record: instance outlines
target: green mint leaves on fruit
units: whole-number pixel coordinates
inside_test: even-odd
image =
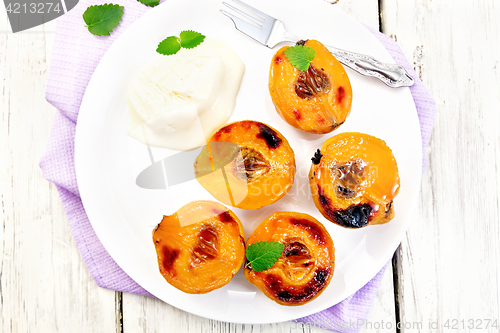
[[[88,28],[89,32],[95,35],[101,36],[105,35],[109,35],[112,31],[120,22],[122,18],[124,7],[119,5],[111,4],[103,4],[101,5],[96,5],[88,7],[84,13],[83,18]]]
[[[252,243],[246,250],[246,257],[248,261],[246,267],[252,266],[250,268],[256,272],[260,272],[266,270],[270,268],[274,265],[281,255],[284,249],[284,245],[280,243],[272,241],[267,242],[261,241],[262,242]]]
[[[147,6],[153,7],[158,5],[160,2],[160,0],[138,0],[138,1]]]
[[[201,44],[204,40],[205,36],[200,33],[191,30],[187,30],[181,32],[179,37],[171,36],[165,39],[161,42],[159,44],[156,51],[163,55],[171,55],[176,54],[181,48],[191,49]]]
[[[290,63],[300,71],[307,71],[309,67],[310,62],[314,59],[315,55],[315,50],[311,47],[299,45],[294,46],[289,48],[284,51],[284,55]]]

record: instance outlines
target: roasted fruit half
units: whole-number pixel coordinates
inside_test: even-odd
[[[153,240],[157,254],[160,273],[172,286],[186,293],[195,294],[206,293],[226,285],[240,268],[245,256],[244,230],[240,221],[229,209],[218,203],[210,201],[195,201],[184,206],[171,216],[164,216],[162,220],[153,231]]]
[[[286,122],[299,129],[308,132],[319,134],[329,133],[342,124],[350,113],[352,100],[352,91],[349,79],[343,67],[331,53],[317,40],[298,41],[297,44],[311,47],[316,53],[307,71],[300,71],[293,66],[284,55],[284,51],[290,47],[282,47],[273,57],[270,70],[269,87],[271,97],[277,111]]]
[[[261,241],[273,241],[285,245],[281,256],[275,264],[269,269],[259,272],[254,271],[248,263],[245,267],[245,276],[247,280],[259,288],[269,298],[282,305],[293,306],[302,305],[314,299],[321,294],[330,282],[334,271],[335,254],[333,241],[324,226],[314,218],[307,214],[292,212],[276,212],[260,224],[250,236],[247,242],[248,246]]]
[[[275,202],[284,196],[292,187],[295,175],[295,159],[293,150],[280,132],[261,122],[247,120],[231,123],[221,128],[215,133],[196,159],[194,165],[196,179],[214,197],[225,204],[244,209],[250,210],[257,209]]]
[[[325,218],[341,226],[348,228],[360,228],[370,224],[382,224],[390,221],[395,216],[393,200],[398,193],[400,186],[400,182],[397,164],[392,151],[383,140],[366,134],[358,133],[341,133],[325,141],[321,148],[312,159],[313,163],[309,172],[310,187],[315,204]]]

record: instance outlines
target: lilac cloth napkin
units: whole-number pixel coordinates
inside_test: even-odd
[[[58,19],[50,69],[46,92],[46,98],[57,110],[47,148],[40,162],[45,177],[56,185],[74,237],[79,250],[93,278],[100,287],[147,296],[152,296],[128,276],[114,261],[103,247],[91,226],[81,201],[75,174],[74,153],[74,146],[76,123],[80,105],[88,83],[99,61],[109,47],[127,27],[149,9],[135,0],[118,0],[113,2],[125,6],[122,22],[113,32],[111,36],[99,37],[92,35],[88,32],[82,19],[82,14],[89,5],[101,4],[103,0],[81,0],[75,8]],[[339,324],[366,318],[375,297],[385,270],[385,266],[373,279],[357,292],[340,303],[324,311],[301,319],[303,323],[308,323],[338,332],[358,332],[354,327],[338,328]],[[428,144],[435,111],[435,102],[418,78],[400,49],[394,41],[372,29],[372,32],[388,50],[396,62],[406,67],[416,80],[415,85],[410,89],[416,105],[421,127],[423,148]]]

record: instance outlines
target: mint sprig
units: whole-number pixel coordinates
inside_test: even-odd
[[[88,7],[83,14],[83,18],[88,28],[89,32],[93,34],[98,36],[109,35],[112,31],[120,22],[124,11],[124,7],[114,4],[103,4],[101,5],[96,5]]]
[[[283,54],[292,65],[300,71],[307,71],[309,68],[310,62],[314,59],[315,55],[315,50],[311,47],[299,45],[294,46],[284,50]]]
[[[171,55],[176,54],[181,48],[191,49],[201,44],[204,40],[205,36],[200,33],[190,30],[186,30],[181,32],[179,37],[173,36],[168,37],[161,42],[159,44],[156,50],[159,53],[163,55]]]
[[[284,249],[284,245],[280,243],[272,241],[260,241],[262,242],[252,243],[246,250],[246,257],[248,261],[245,267],[251,267],[252,270],[259,272],[266,270],[270,268],[274,265],[281,255]]]

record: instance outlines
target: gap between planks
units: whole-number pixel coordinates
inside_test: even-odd
[[[394,300],[395,317],[396,329],[396,333],[400,333],[401,331],[400,326],[401,320],[399,299],[400,291],[399,277],[400,271],[400,267],[398,258],[400,255],[400,246],[398,246],[393,256],[391,261],[392,269],[393,280]],[[383,7],[383,0],[378,0],[378,14],[379,32],[384,33]]]
[[[115,291],[115,311],[116,329],[116,333],[123,333],[124,329],[123,328],[123,293],[118,291]]]

